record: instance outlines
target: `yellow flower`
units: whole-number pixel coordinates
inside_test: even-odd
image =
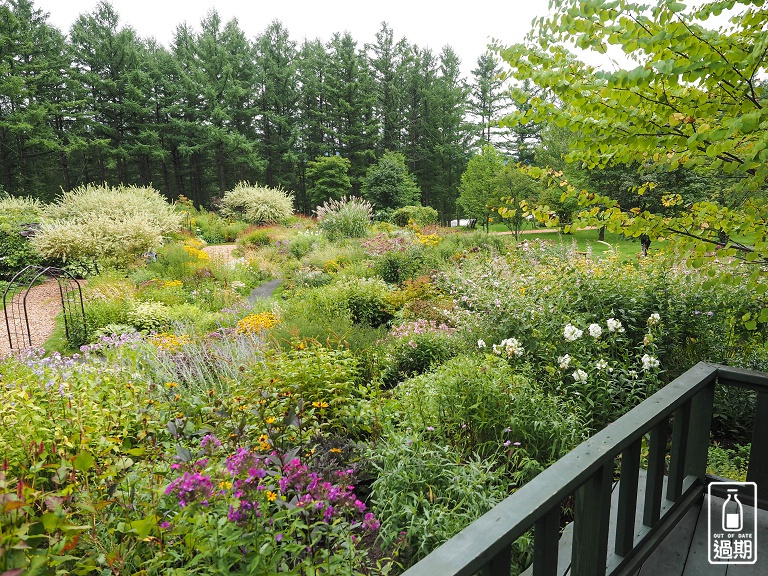
[[[279,323],[279,319],[274,313],[268,312],[261,312],[263,313],[252,314],[245,317],[238,322],[236,328],[236,332],[242,334],[249,334],[261,332],[271,328]]]
[[[178,383],[170,381],[172,382],[166,382],[166,386],[170,388],[174,388],[178,387]]]
[[[226,481],[222,481],[219,483],[219,487],[225,489],[230,489],[232,486],[231,482]]]
[[[275,418],[273,417],[269,417],[265,419],[266,424],[272,424],[275,422]]]
[[[210,260],[210,256],[205,252],[197,248],[190,246],[183,246],[183,249],[189,254],[197,259],[201,261],[206,261]]]
[[[267,490],[269,491],[266,491],[266,496],[269,501],[273,501],[276,500],[277,496],[277,495],[275,492],[271,491]]]
[[[191,343],[191,338],[185,334],[177,335],[170,333],[164,332],[150,336],[149,341],[160,350],[171,352],[175,352],[183,346]]]
[[[337,453],[339,454],[343,451],[339,448],[331,448],[330,451],[332,453]]]
[[[320,401],[315,401],[317,402],[312,402],[312,406],[316,408],[326,408],[330,405],[328,403]]]

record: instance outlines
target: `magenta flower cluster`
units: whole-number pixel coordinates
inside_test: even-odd
[[[208,499],[214,494],[214,487],[210,476],[199,472],[191,472],[187,471],[182,476],[172,481],[165,491],[165,495],[175,495],[181,508],[198,501],[204,506],[208,506]]]
[[[296,506],[309,510],[318,515],[322,514],[322,519],[326,522],[331,522],[335,516],[344,515],[348,513],[363,513],[366,509],[366,505],[355,497],[353,486],[347,484],[354,470],[338,471],[334,473],[337,484],[326,481],[316,472],[311,472],[306,465],[301,463],[299,459],[293,459],[286,464],[283,469],[283,474],[279,481],[280,491],[286,495],[290,495],[296,497]]]
[[[332,522],[337,516],[352,520],[366,511],[366,505],[355,496],[354,487],[348,484],[353,470],[336,471],[333,482],[325,480],[296,457],[285,462],[275,453],[263,456],[242,447],[227,459],[226,467],[232,478],[232,495],[238,501],[230,506],[228,517],[231,522],[242,524],[254,517],[262,517],[261,503],[275,499],[288,503],[312,517],[314,521]],[[367,530],[377,530],[380,524],[372,514],[366,513],[361,522],[353,522],[353,526],[358,525]],[[272,484],[275,477],[279,478],[276,486]]]
[[[222,446],[222,442],[215,436],[211,434],[207,434],[201,439],[200,446],[202,451],[207,454],[212,454],[219,450]]]
[[[272,522],[272,514],[278,509],[287,509],[305,515],[310,524],[321,522],[329,524],[340,518],[363,530],[374,531],[380,527],[380,523],[371,512],[366,512],[366,504],[356,497],[350,481],[354,471],[350,469],[335,472],[331,481],[327,480],[296,458],[286,455],[281,457],[276,451],[266,456],[241,446],[225,460],[227,479],[218,478],[216,487],[211,477],[202,472],[209,462],[205,458],[191,464],[175,464],[171,467],[176,470],[187,468],[182,476],[172,481],[165,491],[166,495],[174,495],[182,508],[194,502],[207,506],[212,498],[221,499],[229,503],[227,519],[234,524],[243,525],[265,516]],[[209,454],[220,449],[221,443],[214,435],[206,435],[201,442],[201,448]]]

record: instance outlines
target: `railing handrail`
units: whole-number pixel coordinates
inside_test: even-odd
[[[571,451],[418,563],[405,572],[405,576],[448,575],[470,575],[488,566],[515,541],[569,496],[614,461],[617,456],[634,445],[638,448],[641,438],[686,406],[686,411],[681,413],[679,429],[676,434],[685,446],[688,442],[688,424],[691,414],[691,403],[697,395],[708,387],[713,393],[715,380],[721,380],[724,384],[743,386],[762,391],[768,398],[768,374],[700,362],[624,415]],[[696,462],[694,477],[701,482],[692,482],[690,477],[683,489],[683,481],[690,470],[686,466],[686,447],[678,446],[681,462],[678,472],[678,493],[691,499],[689,492],[702,489],[706,465],[706,455],[689,459]],[[710,396],[707,427],[711,418],[711,400]],[[663,447],[667,447],[665,434]],[[658,522],[658,510],[654,522]],[[696,450],[701,451],[701,442]],[[631,519],[634,526],[634,511]],[[663,456],[661,472],[663,476]]]

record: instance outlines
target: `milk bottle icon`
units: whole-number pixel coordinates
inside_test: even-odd
[[[743,527],[743,508],[741,503],[738,499],[738,489],[727,489],[728,494],[727,498],[723,504],[722,511],[722,528],[724,532],[733,531],[741,531]]]

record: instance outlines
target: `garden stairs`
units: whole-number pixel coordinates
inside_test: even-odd
[[[471,576],[479,571],[487,575],[509,576],[512,543],[533,528],[533,565],[525,574],[535,576],[615,576],[727,576],[768,574],[768,414],[768,374],[703,363],[699,363],[635,408],[579,446],[406,572],[405,576]],[[715,479],[705,475],[715,386],[734,386],[756,390],[757,398],[747,480],[758,484],[758,502],[750,502],[742,495],[746,520],[757,514],[757,564],[711,565],[708,560],[708,524],[707,485]],[[573,495],[574,522],[561,531],[561,504]],[[711,508],[716,511],[723,500],[713,493]],[[647,469],[641,468],[641,452],[645,452]],[[619,470],[619,483],[614,481],[615,470]],[[643,444],[647,436],[647,453]]]

